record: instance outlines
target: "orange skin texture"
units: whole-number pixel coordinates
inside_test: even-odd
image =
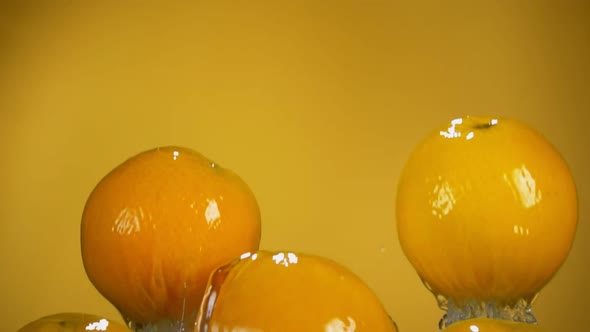
[[[72,332],[89,331],[85,329],[93,324],[99,324],[101,331],[110,332],[132,332],[127,327],[119,323],[104,317],[96,315],[83,313],[57,313],[37,319],[27,324],[18,330],[17,332]]]
[[[194,332],[203,332],[208,325],[208,331],[228,331],[236,329],[258,332],[280,331],[285,332],[316,331],[397,332],[397,328],[372,290],[358,277],[345,267],[331,260],[316,255],[288,252],[260,251],[249,256],[235,261],[219,269],[212,274]],[[353,324],[356,329],[349,329]]]
[[[469,300],[493,301],[510,304],[521,298],[529,302],[551,279],[566,259],[573,242],[578,218],[578,201],[574,180],[562,156],[540,133],[519,121],[507,119],[464,117],[442,126],[430,134],[414,149],[404,167],[399,182],[396,206],[398,236],[403,251],[419,275],[434,294],[441,295],[459,304]]]
[[[458,322],[451,325],[445,329],[441,330],[444,332],[547,332],[537,325],[533,324],[520,323],[502,320],[498,320],[481,318],[471,319]]]
[[[258,249],[261,236],[260,211],[252,191],[238,175],[216,164],[197,152],[186,148],[170,146],[153,149],[139,154],[127,160],[106,175],[97,185],[89,196],[82,215],[81,234],[82,258],[87,275],[96,288],[120,311],[128,322],[147,323],[165,320],[179,321],[196,315],[210,272],[243,253]]]

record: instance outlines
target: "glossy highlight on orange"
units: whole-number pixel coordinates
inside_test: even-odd
[[[258,250],[261,234],[261,215],[255,198],[249,187],[237,174],[220,166],[194,150],[181,147],[170,146],[156,148],[141,153],[125,161],[105,176],[97,185],[89,196],[83,212],[81,227],[82,258],[87,275],[96,288],[117,308],[132,327],[138,330],[146,326],[171,326],[180,328],[193,323],[209,276],[213,270],[245,252]]]

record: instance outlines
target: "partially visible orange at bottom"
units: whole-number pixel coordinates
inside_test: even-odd
[[[442,331],[445,332],[548,332],[537,325],[533,324],[521,323],[496,319],[476,318],[462,321],[453,324]]]
[[[277,331],[286,332],[314,331],[337,332],[397,332],[397,327],[374,292],[358,277],[345,267],[329,259],[313,255],[290,252],[280,252],[260,251],[255,253],[247,254],[214,272],[211,276],[194,332],[215,331],[238,331],[261,332]]]
[[[78,332],[85,331],[122,332],[130,332],[130,330],[125,326],[102,316],[83,313],[71,313],[58,313],[42,317],[31,322],[20,328],[17,332]]]

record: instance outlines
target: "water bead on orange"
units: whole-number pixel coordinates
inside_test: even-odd
[[[139,154],[127,160],[106,175],[97,185],[89,196],[82,215],[81,236],[82,258],[88,277],[94,285],[122,314],[135,329],[154,325],[180,327],[193,324],[209,275],[212,270],[245,252],[258,250],[261,234],[260,211],[252,191],[239,176],[215,163],[193,150],[180,147],[160,147]]]

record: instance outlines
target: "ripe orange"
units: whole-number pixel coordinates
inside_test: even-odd
[[[397,332],[396,326],[387,313],[378,298],[366,284],[349,270],[333,261],[318,256],[289,252],[260,251],[255,253],[249,253],[212,273],[194,331],[199,332],[226,331],[271,332],[310,331],[335,332]]]
[[[476,319],[472,319],[461,321],[451,325],[447,328],[442,330],[444,332],[542,332],[545,331],[535,324],[520,323],[503,320],[491,319],[484,319],[478,318]]]
[[[497,303],[501,306],[514,304],[523,300],[530,304],[534,297],[554,275],[565,260],[572,245],[577,224],[578,204],[575,183],[568,167],[555,147],[538,132],[524,123],[511,119],[466,117],[456,119],[436,130],[419,144],[411,154],[404,167],[399,182],[396,207],[398,234],[403,251],[419,275],[433,293],[460,306],[469,301]]]
[[[21,328],[16,332],[70,332],[93,331],[118,332],[131,332],[126,326],[101,316],[91,314],[79,313],[59,313],[43,317],[31,322]]]
[[[258,250],[261,234],[260,212],[255,197],[245,182],[236,174],[214,163],[195,151],[180,147],[160,147],[139,154],[127,160],[106,175],[97,185],[89,196],[83,212],[81,227],[81,244],[83,263],[89,278],[96,288],[120,311],[127,321],[137,328],[151,324],[180,326],[180,324],[193,324],[210,272],[216,268],[245,252]]]

